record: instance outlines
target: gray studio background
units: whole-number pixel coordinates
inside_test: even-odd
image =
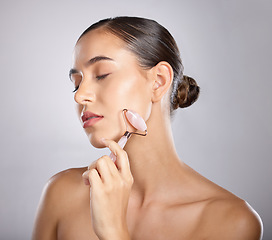
[[[272,36],[271,29],[272,19],[271,14],[272,2],[263,0],[194,0],[158,1],[151,0],[125,1],[93,1],[89,0],[37,1],[26,0],[22,1],[1,0],[0,13],[1,36],[0,43],[1,92],[0,97],[1,110],[0,127],[1,140],[0,185],[0,240],[25,240],[30,238],[36,208],[44,185],[51,176],[60,171],[68,168],[85,166],[108,151],[94,149],[90,146],[75,114],[72,91],[73,87],[68,78],[73,47],[79,35],[92,23],[102,18],[119,15],[131,15],[153,18],[166,27],[174,36],[180,47],[186,74],[194,77],[201,87],[201,95],[197,103],[190,108],[178,111],[173,122],[173,130],[179,155],[185,162],[208,178],[246,200],[257,210],[264,222],[264,240],[272,239],[272,220],[271,153],[272,143],[271,82]]]

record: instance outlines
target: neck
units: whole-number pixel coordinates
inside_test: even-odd
[[[174,180],[175,177],[179,176],[178,171],[180,171],[181,163],[176,152],[173,139],[170,121],[170,118],[165,116],[160,110],[153,110],[147,122],[147,126],[148,132],[147,136],[142,136],[132,135],[125,147],[125,149],[128,155],[132,174],[134,178],[134,182],[132,190],[132,194],[135,194],[143,200],[153,198],[159,194],[164,194],[162,189],[169,187],[169,182]]]

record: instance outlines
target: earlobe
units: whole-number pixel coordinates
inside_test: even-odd
[[[168,62],[163,61],[161,62],[160,62],[155,66],[153,70],[154,76],[153,90],[152,97],[152,101],[155,102],[160,101],[170,87],[172,83],[173,75],[173,70],[171,66]]]

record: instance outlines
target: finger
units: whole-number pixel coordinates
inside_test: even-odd
[[[89,178],[89,174],[90,170],[86,170],[82,175],[83,180],[85,185],[90,185]]]
[[[110,156],[106,155],[103,156],[106,163],[110,172],[113,175],[111,176],[115,176],[118,173],[120,173],[118,168],[115,162],[112,160]],[[114,154],[115,158],[117,157]]]
[[[93,161],[87,168],[87,169],[82,175],[83,180],[85,185],[90,185],[89,178],[89,174],[90,170],[96,168],[96,162],[98,161]]]
[[[102,185],[101,179],[99,175],[97,170],[96,169],[93,169],[89,170],[89,175],[88,173],[89,180],[91,187],[92,191],[94,191],[94,189],[99,188],[97,189],[101,189],[101,185]]]
[[[109,157],[109,156],[104,155],[106,156],[103,156],[99,159],[97,160],[96,164],[96,168],[101,178],[102,182],[107,182],[112,181],[112,178],[115,173],[118,172],[114,164]]]
[[[103,141],[106,146],[111,150],[114,155],[116,155],[116,161],[115,163],[117,167],[120,171],[121,173],[128,174],[128,173],[131,174],[130,169],[129,162],[127,154],[116,142],[112,140],[108,140],[104,139]]]
[[[88,170],[90,170],[94,168],[96,168],[96,162],[98,161],[96,161],[92,162],[88,167]]]

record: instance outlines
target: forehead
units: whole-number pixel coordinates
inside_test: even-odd
[[[96,56],[106,56],[115,59],[128,55],[132,55],[132,53],[126,49],[126,45],[123,41],[114,35],[105,31],[101,29],[97,29],[89,32],[84,35],[77,43],[74,49],[73,60],[75,65],[84,63],[88,61],[92,58]]]

